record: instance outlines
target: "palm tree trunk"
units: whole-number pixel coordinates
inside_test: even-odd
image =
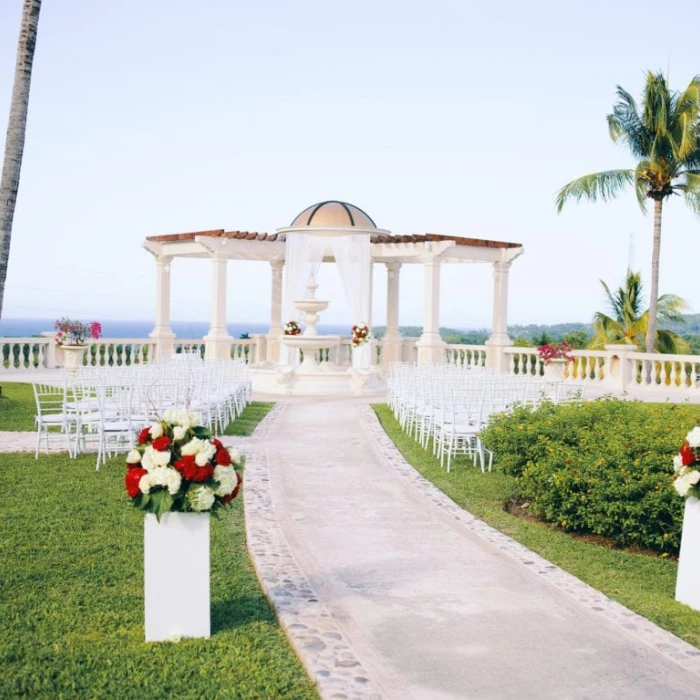
[[[19,37],[14,80],[0,187],[0,318],[2,313],[11,239],[12,226],[18,190],[25,138],[31,78],[41,4],[41,0],[24,0],[23,12]]]
[[[646,353],[653,353],[655,350],[658,320],[657,317],[657,310],[659,294],[659,267],[662,212],[663,201],[660,199],[654,199],[654,217],[652,263],[649,314],[646,342]],[[646,362],[646,380],[648,384],[652,381],[652,362]]]

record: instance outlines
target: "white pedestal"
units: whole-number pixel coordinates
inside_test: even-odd
[[[567,361],[563,359],[552,359],[549,363],[545,363],[544,366],[543,376],[546,381],[555,382],[560,382],[564,380],[564,378]]]
[[[146,514],[144,524],[145,627],[145,642],[168,640],[176,636],[189,637],[210,637],[210,513],[169,513],[163,514],[159,523],[153,513]]]
[[[77,374],[79,369],[82,365],[84,354],[87,348],[85,345],[62,345],[61,350],[63,351],[64,367],[71,377],[75,377]]]
[[[700,501],[692,496],[686,499],[682,531],[675,597],[676,600],[687,605],[696,610],[700,610]]]

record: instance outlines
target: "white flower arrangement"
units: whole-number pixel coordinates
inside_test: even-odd
[[[696,427],[686,435],[686,439],[681,446],[680,451],[673,459],[674,473],[674,488],[681,497],[700,496],[700,462],[700,427]]]

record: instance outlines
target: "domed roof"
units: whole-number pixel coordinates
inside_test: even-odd
[[[303,211],[292,221],[291,228],[303,226],[320,227],[356,227],[377,229],[377,227],[371,217],[358,207],[344,202],[331,200],[314,204]]]

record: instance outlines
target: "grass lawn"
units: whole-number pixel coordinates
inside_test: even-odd
[[[35,427],[34,419],[36,412],[36,406],[31,384],[8,382],[2,384],[2,395],[0,395],[0,431],[33,431]]]
[[[258,424],[270,411],[273,407],[275,403],[267,402],[251,402],[236,419],[233,423],[229,424],[224,432],[225,435],[236,436],[250,436]]]
[[[233,509],[211,523],[211,569],[212,636],[210,640],[184,640],[179,643],[143,643],[143,513],[132,507],[122,485],[125,468],[122,457],[111,460],[96,473],[93,454],[72,461],[61,455],[43,456],[36,462],[32,455],[1,454],[0,463],[7,488],[0,489],[0,509],[3,514],[3,533],[0,539],[0,577],[2,581],[0,653],[0,697],[181,698],[318,698],[316,691],[278,626],[273,610],[260,589],[245,548],[242,500],[236,499]],[[187,590],[182,590],[182,604],[187,605]]]
[[[383,405],[375,405],[374,409],[384,429],[410,464],[458,504],[487,523],[634,611],[696,646],[700,646],[700,613],[674,601],[677,564],[669,559],[625,552],[578,539],[544,524],[514,516],[504,510],[503,504],[516,493],[514,478],[498,472],[497,459],[494,472],[484,474],[468,460],[459,457],[453,464],[453,471],[448,474],[435,458],[401,430],[389,408]]]

